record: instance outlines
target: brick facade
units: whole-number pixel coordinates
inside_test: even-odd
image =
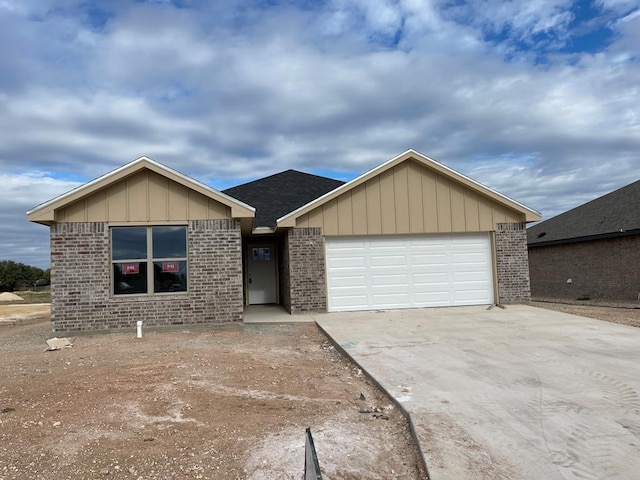
[[[135,327],[136,320],[143,320],[146,326],[160,326],[241,321],[243,313],[241,243],[240,226],[238,220],[197,220],[188,222],[188,292],[178,294],[127,296],[113,296],[111,289],[110,239],[108,223],[59,223],[51,225],[51,270],[52,322],[54,332],[100,330]]]
[[[283,292],[287,291],[288,282],[288,297],[283,293],[283,303],[285,307],[291,313],[311,311],[326,311],[327,307],[325,272],[325,258],[324,243],[321,228],[293,228],[288,231],[284,243],[284,251],[288,252],[281,258],[288,271],[283,280],[284,288]]]
[[[530,301],[530,285],[527,246],[526,227],[525,223],[497,223],[496,227],[495,236],[496,260],[499,300],[500,304],[521,303],[526,303]]]
[[[288,235],[285,235],[280,243],[278,272],[280,303],[287,311],[291,312],[291,291],[290,272],[289,249]]]
[[[533,298],[566,299],[570,300],[589,299],[628,301],[637,301],[640,289],[640,235],[622,237],[529,248],[529,261],[531,273],[531,289]],[[566,283],[570,278],[572,283]]]

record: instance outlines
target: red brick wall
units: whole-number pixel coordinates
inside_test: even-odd
[[[581,297],[588,297],[594,299],[628,301],[637,301],[640,290],[640,235],[616,238],[529,248],[529,256],[532,296],[536,298],[554,298],[576,300]],[[566,283],[569,278],[573,283]]]
[[[57,332],[66,331],[83,331],[125,328],[134,328],[137,320],[143,320],[146,326],[156,326],[241,321],[243,312],[242,287],[241,240],[239,221],[232,220],[201,220],[188,222],[188,293],[157,296],[112,296],[109,229],[106,223],[64,223],[51,225],[51,285],[53,330]]]

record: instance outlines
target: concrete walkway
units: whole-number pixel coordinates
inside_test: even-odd
[[[245,307],[243,315],[243,322],[247,324],[260,323],[276,323],[280,324],[291,323],[301,323],[312,322],[314,321],[310,313],[289,314],[281,305],[273,304],[267,304],[265,305],[252,305]]]
[[[330,314],[314,314],[314,319],[343,349],[405,407],[413,420],[432,480],[497,479],[583,479],[639,479],[640,473],[640,329],[526,306],[510,306],[506,310],[472,307]]]

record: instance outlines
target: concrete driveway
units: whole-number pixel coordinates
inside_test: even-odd
[[[527,306],[509,306],[506,310],[471,307],[371,312],[338,313],[314,315],[314,319],[339,345],[408,411],[413,421],[432,480],[497,479],[639,479],[640,473],[640,329]]]

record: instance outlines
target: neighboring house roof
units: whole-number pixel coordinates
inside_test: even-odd
[[[237,218],[254,218],[255,208],[210,187],[155,161],[147,157],[141,157],[111,172],[42,204],[27,212],[27,216],[30,221],[50,225],[55,221],[55,211],[67,206],[142,170],[147,169],[165,177],[220,203],[230,208],[232,217]]]
[[[628,185],[529,228],[527,232],[529,246],[540,246],[589,240],[635,234],[640,234],[640,180]]]
[[[252,205],[257,209],[254,221],[254,228],[267,227],[271,228],[275,227],[278,218],[293,211],[319,197],[341,186],[344,182],[316,175],[304,173],[292,169],[224,190],[223,193]]]
[[[541,214],[516,201],[485,186],[414,150],[410,149],[347,183],[340,186],[320,197],[312,200],[278,219],[277,227],[291,227],[296,225],[296,219],[324,204],[368,181],[372,178],[406,161],[412,160],[426,166],[442,175],[463,185],[481,194],[510,209],[518,212],[524,216],[526,222],[541,220]]]

